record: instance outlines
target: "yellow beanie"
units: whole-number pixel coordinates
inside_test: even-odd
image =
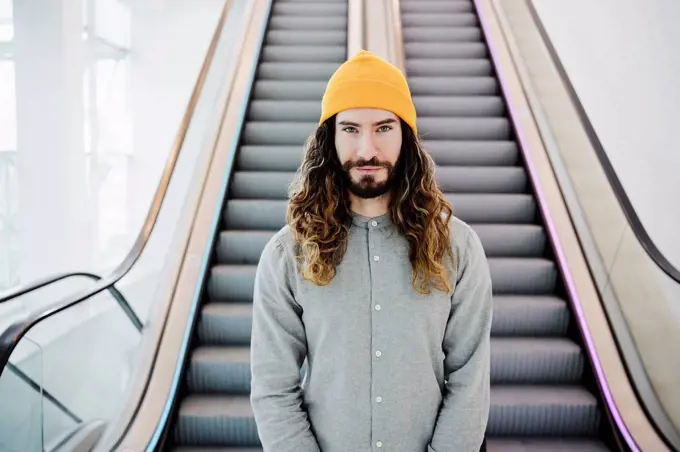
[[[322,101],[322,111],[319,125],[332,116],[342,111],[355,108],[371,108],[380,109],[392,112],[402,119],[412,128],[413,132],[417,135],[416,118],[416,111],[406,79],[398,68],[370,52],[362,50],[339,67],[329,80]]]

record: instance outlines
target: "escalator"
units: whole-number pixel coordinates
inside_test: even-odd
[[[611,434],[580,337],[575,317],[567,301],[564,283],[554,258],[534,193],[516,140],[473,0],[400,0],[406,73],[419,116],[418,125],[425,146],[437,163],[438,182],[454,206],[454,214],[470,224],[481,237],[491,268],[495,303],[492,331],[492,405],[487,432],[490,450],[515,451],[543,450],[562,451],[598,451],[611,449]]]
[[[489,258],[493,279],[495,308],[492,332],[492,406],[487,433],[489,451],[602,451],[615,449],[613,437],[566,293],[507,112],[472,0],[401,0],[401,9],[407,74],[419,115],[419,128],[425,146],[437,163],[437,180],[454,207],[455,214],[478,232]],[[347,0],[274,0],[222,220],[221,231],[215,239],[213,262],[207,282],[176,412],[166,447],[181,450],[258,450],[259,442],[249,399],[250,382],[249,347],[254,276],[260,253],[271,236],[284,225],[288,184],[301,161],[303,143],[313,130],[320,113],[320,101],[328,78],[347,57]]]
[[[252,309],[252,295],[256,266],[263,248],[274,233],[284,225],[286,207],[287,187],[301,161],[303,144],[320,117],[320,100],[328,79],[347,57],[347,0],[274,0],[254,84],[224,212],[221,231],[215,241],[214,262],[208,280],[185,384],[185,395],[179,407],[171,440],[178,446],[204,446],[241,447],[257,446],[259,442],[249,400],[250,380],[249,349]]]

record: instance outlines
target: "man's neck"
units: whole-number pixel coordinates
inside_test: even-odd
[[[371,218],[382,216],[388,212],[389,208],[389,196],[387,195],[372,199],[367,199],[359,198],[354,195],[350,194],[350,202],[352,211],[360,215]]]

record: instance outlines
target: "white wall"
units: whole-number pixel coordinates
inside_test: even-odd
[[[167,0],[133,6],[132,27],[132,54],[131,58],[132,84],[134,155],[130,170],[128,195],[131,231],[138,231],[159,180],[163,165],[173,143],[225,0]]]
[[[680,26],[680,2],[675,0],[532,0],[563,65],[628,196],[645,228],[658,248],[676,267],[680,268],[680,142],[678,132],[680,128]]]

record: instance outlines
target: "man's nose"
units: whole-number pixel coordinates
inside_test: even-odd
[[[378,151],[373,135],[370,133],[363,133],[360,138],[359,146],[357,154],[361,159],[369,160],[377,155]]]

